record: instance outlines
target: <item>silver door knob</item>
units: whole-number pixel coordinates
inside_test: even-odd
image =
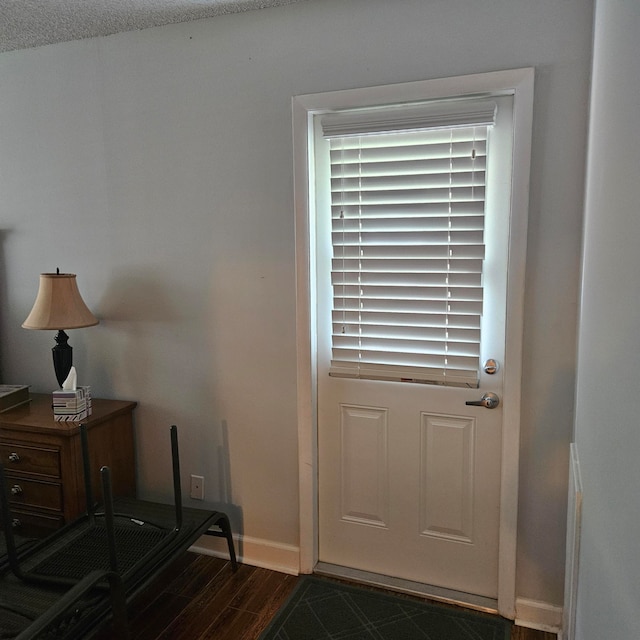
[[[471,406],[481,406],[490,409],[494,409],[499,405],[500,401],[499,397],[495,393],[491,392],[486,392],[480,400],[474,401],[468,401],[464,404]]]

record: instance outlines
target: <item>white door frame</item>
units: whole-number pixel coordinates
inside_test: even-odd
[[[517,518],[518,497],[524,293],[533,100],[534,68],[521,69],[407,83],[294,97],[292,102],[294,158],[294,198],[296,222],[297,403],[299,467],[300,573],[312,573],[318,558],[318,533],[316,353],[314,226],[310,224],[314,198],[309,142],[313,116],[326,110],[398,102],[398,95],[408,101],[451,96],[501,92],[514,93],[514,161],[512,188],[512,209],[507,290],[506,359],[509,368],[504,377],[504,414],[502,446],[498,596],[498,613],[509,619],[515,619]]]

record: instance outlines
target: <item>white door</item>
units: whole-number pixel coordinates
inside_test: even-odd
[[[503,374],[510,369],[505,346],[505,325],[509,307],[507,296],[511,208],[510,171],[504,171],[512,165],[511,98],[500,98],[496,126],[489,129],[486,199],[483,239],[486,248],[479,278],[483,297],[477,327],[465,327],[464,332],[478,334],[476,379],[466,387],[427,383],[418,375],[410,381],[377,379],[335,376],[341,336],[334,337],[336,318],[342,311],[347,332],[364,333],[361,325],[352,330],[347,309],[360,316],[360,300],[352,304],[341,299],[360,294],[368,296],[364,276],[349,293],[341,293],[336,284],[336,261],[350,259],[327,248],[330,234],[348,236],[351,228],[331,225],[331,202],[322,195],[331,190],[329,178],[322,180],[323,141],[316,141],[317,201],[317,267],[318,519],[318,561],[491,598],[498,597],[498,572],[503,428],[503,408],[510,400],[504,397]],[[501,401],[495,408],[465,404],[479,401],[488,391]],[[369,247],[357,247],[355,260],[363,262]],[[478,306],[473,294],[460,305]],[[497,362],[497,369],[481,366],[489,360]],[[452,316],[443,321],[448,336]],[[358,209],[367,197],[358,192]],[[458,353],[450,352],[447,359],[456,360]],[[469,200],[476,198],[469,186]],[[356,233],[364,236],[363,224]],[[366,178],[353,179],[361,185]]]

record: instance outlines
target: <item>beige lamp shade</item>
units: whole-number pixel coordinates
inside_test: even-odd
[[[99,321],[91,312],[85,304],[78,289],[75,274],[54,273],[45,273],[40,275],[39,290],[33,308],[22,325],[25,329],[54,330],[74,329],[96,325]]]

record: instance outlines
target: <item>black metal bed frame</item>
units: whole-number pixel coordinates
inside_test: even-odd
[[[7,484],[3,467],[0,463],[0,515],[7,548],[4,571],[0,562],[0,637],[18,640],[34,640],[45,637],[72,640],[89,637],[111,615],[116,636],[125,640],[129,637],[126,610],[127,603],[139,595],[169,562],[187,549],[203,534],[226,538],[233,571],[238,569],[229,519],[224,512],[187,508],[182,505],[177,429],[175,425],[170,428],[174,505],[167,505],[127,498],[113,499],[109,467],[101,467],[104,512],[97,511],[92,488],[86,426],[80,425],[86,502],[86,514],[30,547],[19,549],[14,538]],[[3,630],[3,619],[24,617],[24,628],[19,629],[19,620]]]

